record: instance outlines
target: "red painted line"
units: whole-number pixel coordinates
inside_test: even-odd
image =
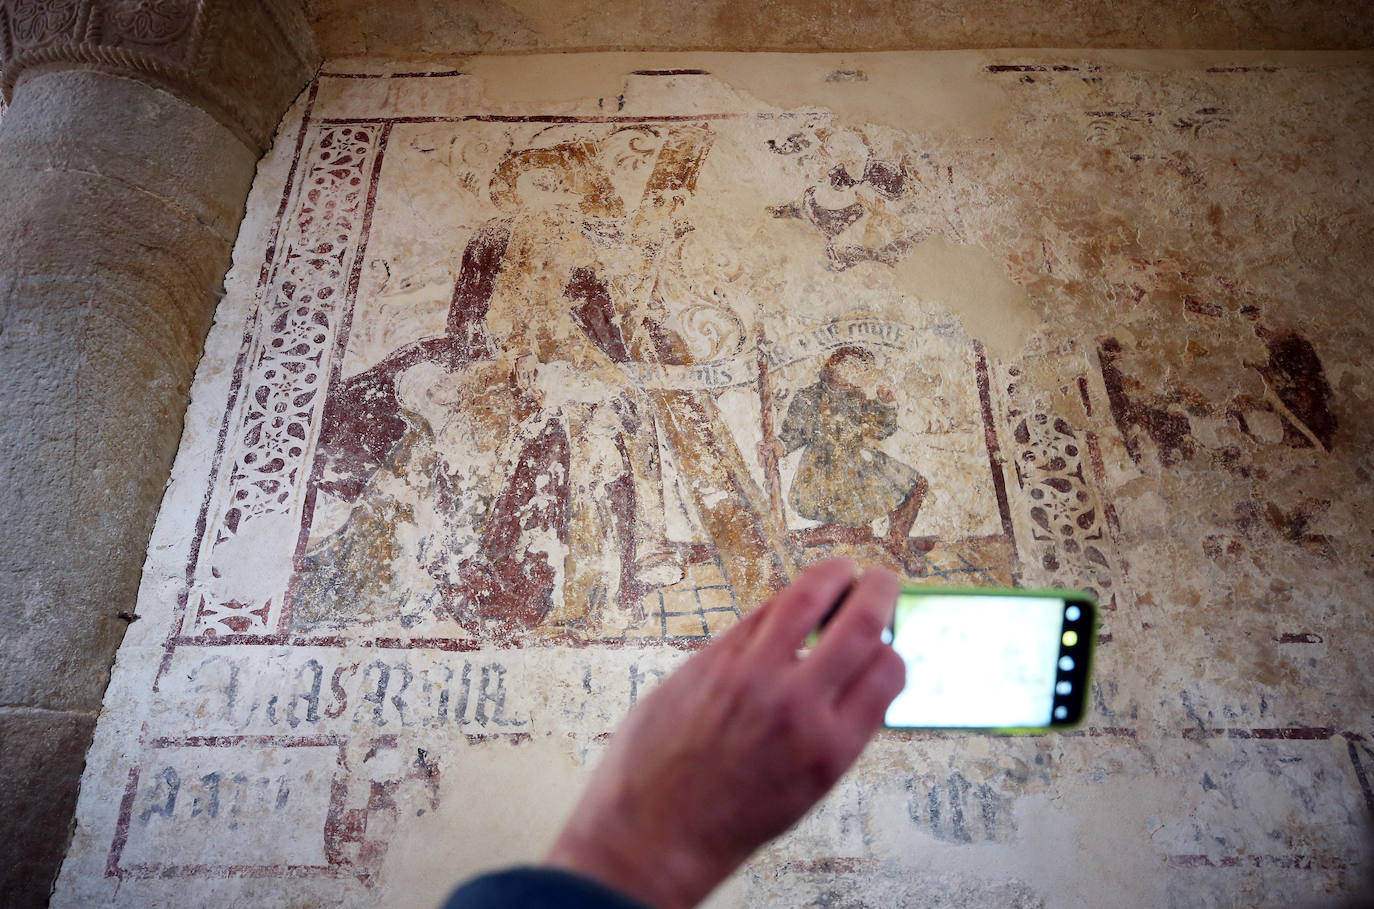
[[[571,124],[594,123],[655,123],[692,122],[741,119],[751,115],[746,114],[726,113],[710,114],[705,113],[693,115],[585,115],[580,116],[564,115],[473,115],[327,118],[317,121],[323,125],[410,124],[453,122],[528,123]]]
[[[912,730],[896,729],[882,729],[879,734],[884,738],[895,741],[908,742],[953,740],[968,735],[967,730],[951,730],[929,729]],[[1056,734],[1066,737],[1121,738],[1134,740],[1138,738],[1137,729],[1129,727],[1095,727],[1091,726],[1062,732]],[[1011,733],[988,732],[989,736],[1001,738],[1021,737]]]
[[[347,741],[347,737],[334,734],[324,734],[313,736],[262,735],[255,736],[245,735],[173,737],[160,737],[149,740],[146,744],[154,748],[185,747],[242,747],[247,746],[270,747],[343,747]]]
[[[470,652],[480,650],[483,646],[480,641],[472,639],[434,638],[417,639],[377,638],[373,643],[377,648],[392,649],[432,649],[447,652]]]
[[[1128,576],[1127,564],[1119,555],[1118,541],[1121,533],[1120,521],[1114,503],[1102,500],[1102,508],[1113,550],[1117,570],[1123,580]],[[1106,470],[1098,434],[1089,430],[1084,433],[1093,475],[1099,492],[1106,484]],[[1117,609],[1117,597],[1114,589],[1100,605],[1105,610],[1111,611]]]
[[[1002,461],[992,408],[989,369],[983,345],[975,339],[973,346],[975,357],[975,374],[983,420],[985,443],[1004,535],[1010,541],[1014,556],[1017,549],[1005,480],[1001,466]]]
[[[1090,418],[1093,414],[1093,410],[1089,394],[1087,381],[1085,376],[1081,375],[1077,379],[1077,384],[1085,413]]]
[[[1252,738],[1266,740],[1274,739],[1293,740],[1323,740],[1330,739],[1336,734],[1336,730],[1330,727],[1279,727],[1275,728],[1258,728],[1247,730]],[[1237,734],[1242,730],[1229,730],[1228,735],[1232,737],[1246,737]]]
[[[1337,735],[1358,741],[1364,741],[1364,736],[1353,732],[1340,732],[1332,727],[1262,727],[1260,728],[1192,728],[1183,730],[1182,737],[1186,740],[1202,740],[1214,738],[1223,738],[1249,740],[1329,740]]]
[[[1372,758],[1374,758],[1374,752],[1362,744],[1358,749],[1354,739],[1347,735],[1347,752],[1365,800],[1366,807],[1370,814],[1371,820],[1374,820],[1374,788],[1371,784],[1368,772],[1365,767],[1359,752],[1363,751]],[[1363,744],[1363,738],[1359,739]]]
[[[818,859],[783,862],[776,866],[777,871],[786,872],[837,874],[849,874],[872,871],[878,868],[881,863],[877,859],[861,857],[834,857]]]
[[[1165,856],[1165,861],[1170,867],[1193,868],[1275,867],[1296,870],[1347,870],[1351,864],[1346,860],[1334,857],[1303,854],[1269,854],[1224,856],[1214,859],[1204,854],[1177,854]]]
[[[390,73],[359,73],[337,72],[321,72],[318,78],[357,79],[390,79],[413,78],[442,78],[464,76],[471,75],[467,72],[455,70],[447,70],[445,71],[425,71]]]
[[[354,647],[405,650],[437,650],[447,652],[474,652],[483,648],[481,643],[469,638],[427,638],[405,639],[396,638],[352,639],[341,636],[294,636],[283,634],[265,635],[219,635],[196,637],[182,635],[172,639],[169,644],[180,647],[256,646],[324,647],[337,648]],[[593,646],[610,649],[641,646],[667,646],[692,652],[710,642],[708,637],[661,638],[584,640],[570,634],[563,638],[543,638],[539,645],[559,645],[573,647]],[[526,641],[517,639],[503,646],[503,650],[519,650],[532,645]]]
[[[170,640],[163,645],[164,653],[160,660],[159,665],[154,677],[152,688],[152,692],[158,692],[161,679],[170,669],[173,656],[173,649]],[[178,614],[176,620],[178,626],[182,620],[182,616]]]
[[[161,879],[201,877],[292,878],[317,877],[335,878],[357,876],[361,882],[372,877],[372,872],[356,871],[346,865],[290,865],[280,866],[196,864],[184,865],[155,865],[142,864],[123,869],[121,876],[145,879]]]
[[[349,643],[348,639],[341,635],[331,636],[303,636],[293,637],[290,642],[291,646],[312,646],[335,647],[344,647]]]
[[[236,645],[261,646],[279,646],[289,644],[305,645],[291,639],[288,635],[278,634],[215,634],[196,636],[176,636],[169,641],[172,646],[196,646],[200,647]]]
[[[1081,67],[1067,64],[995,64],[985,66],[985,71],[992,73],[1015,73],[1038,72],[1098,72],[1101,67],[1094,65]]]
[[[1137,730],[1129,727],[1096,727],[1090,726],[1079,729],[1063,732],[1064,736],[1100,738],[1098,737],[1122,738],[1137,739]]]
[[[1156,117],[1160,115],[1160,111],[1154,110],[1123,109],[1118,111],[1084,111],[1085,116],[1097,119],[1106,119],[1121,118],[1132,119]]]
[[[313,636],[307,635],[271,634],[223,634],[225,635],[180,636],[172,639],[170,644],[181,647],[250,646],[334,647],[339,648],[351,645],[371,646],[371,640],[353,640],[340,635]]]
[[[130,768],[128,782],[121,801],[115,829],[115,833],[107,859],[105,871],[105,877],[123,878],[119,862],[128,839],[133,807],[139,783],[139,768],[135,766]]]
[[[465,735],[468,745],[474,745],[502,741],[506,741],[511,744],[521,744],[532,740],[532,734],[527,732],[519,733],[470,734]]]

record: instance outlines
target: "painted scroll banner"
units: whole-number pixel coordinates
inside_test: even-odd
[[[878,318],[858,317],[831,321],[819,326],[750,348],[731,358],[684,365],[660,365],[626,364],[625,368],[643,388],[694,391],[718,390],[756,383],[759,379],[759,352],[761,348],[769,368],[780,368],[849,345],[876,345],[899,351],[909,351],[917,330],[912,325]]]

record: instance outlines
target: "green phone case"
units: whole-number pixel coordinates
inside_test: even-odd
[[[1049,588],[954,587],[930,585],[903,584],[902,593],[914,592],[926,595],[990,595],[1035,598],[1048,597],[1085,602],[1089,607],[1090,624],[1086,649],[1087,659],[1083,677],[1090,686],[1096,647],[1096,641],[1099,625],[1099,606],[1095,597],[1085,591]],[[1077,722],[1071,724],[1023,727],[883,727],[894,730],[919,730],[971,732],[1005,736],[1039,735],[1059,733],[1077,728],[1083,724],[1087,715],[1087,702]]]

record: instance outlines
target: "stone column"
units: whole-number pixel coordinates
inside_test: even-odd
[[[0,90],[9,106],[0,120],[0,657],[0,905],[44,905],[68,841],[80,772],[116,649],[132,613],[147,542],[180,435],[190,382],[219,296],[256,163],[292,98],[306,85],[318,62],[312,36],[293,0],[0,0]]]

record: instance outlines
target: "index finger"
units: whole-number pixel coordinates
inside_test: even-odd
[[[774,652],[794,654],[826,614],[853,584],[856,570],[853,562],[847,559],[831,559],[809,565],[794,582],[778,593],[769,601],[767,614],[757,632],[758,646]]]
[[[865,572],[826,628],[807,660],[808,669],[822,685],[844,687],[850,678],[870,661],[879,648],[884,646],[881,635],[891,620],[901,584],[892,572],[878,568]]]

